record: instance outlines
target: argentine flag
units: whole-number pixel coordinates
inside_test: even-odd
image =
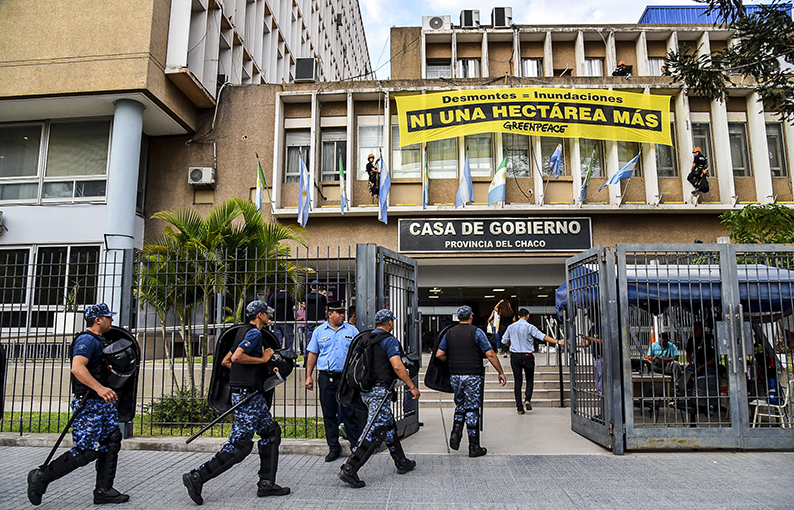
[[[380,157],[381,163],[379,189],[379,210],[378,219],[385,224],[388,224],[387,212],[391,182],[386,163],[381,152]]]
[[[559,179],[561,173],[562,153],[562,145],[558,143],[558,145],[550,158],[550,166],[551,172],[555,174],[555,179]]]
[[[635,157],[628,162],[617,172],[607,181],[599,188],[599,192],[608,185],[613,184],[618,184],[620,180],[630,178],[637,163],[640,156],[640,152]]]
[[[497,169],[492,181],[490,184],[488,191],[488,206],[493,205],[505,201],[506,187],[507,155],[505,156]]]
[[[469,162],[468,152],[467,150],[464,168],[462,172],[461,171],[459,186],[456,197],[455,207],[465,207],[466,203],[473,201],[473,187]]]
[[[308,220],[311,198],[311,191],[309,175],[302,157],[301,155],[300,160],[299,195],[298,210],[298,223],[304,228]]]

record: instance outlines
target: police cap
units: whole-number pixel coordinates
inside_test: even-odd
[[[339,300],[337,301],[332,301],[327,303],[328,312],[333,311],[341,313],[344,313],[346,309],[344,300]]]
[[[246,310],[247,315],[252,316],[258,315],[260,313],[266,313],[272,316],[274,310],[261,300],[255,300],[247,305]]]
[[[390,321],[395,321],[396,317],[393,312],[388,309],[381,309],[376,313],[375,318],[375,324],[382,324],[386,323]]]
[[[101,317],[110,317],[116,315],[116,312],[111,312],[107,304],[102,303],[95,305],[91,305],[87,307],[84,312],[84,316],[85,320],[93,319]]]
[[[464,306],[459,307],[456,314],[458,318],[462,320],[466,320],[467,319],[473,315],[473,312],[471,307],[467,305],[462,305]]]

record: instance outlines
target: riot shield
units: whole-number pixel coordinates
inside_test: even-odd
[[[368,338],[372,330],[366,330],[361,332],[352,339],[349,347],[344,366],[343,373],[336,392],[336,400],[342,405],[349,408],[365,411],[368,409],[361,398],[360,391],[349,384],[348,384],[346,375],[349,370],[349,366],[353,352],[360,341],[364,338]]]
[[[433,344],[430,360],[428,363],[425,376],[425,386],[436,391],[448,393],[454,393],[450,381],[450,373],[448,363],[439,359],[435,356],[442,338],[455,323],[444,328],[437,336]]]
[[[214,410],[222,413],[231,408],[231,390],[229,383],[231,371],[222,365],[222,360],[230,350],[241,328],[249,329],[247,324],[241,324],[227,329],[219,336],[215,346],[212,371],[208,396],[208,403]],[[272,407],[273,388],[285,380],[292,372],[296,356],[293,350],[281,350],[279,341],[271,331],[263,328],[261,331],[263,347],[274,349],[274,354],[270,361],[263,366],[263,376],[265,396],[269,407]]]
[[[111,342],[110,347],[112,348],[114,344],[120,341],[130,342],[135,353],[136,358],[134,368],[127,373],[120,376],[112,373],[111,376],[115,376],[116,383],[113,388],[118,397],[117,404],[117,408],[120,422],[125,422],[130,421],[134,418],[136,410],[136,403],[138,380],[140,370],[141,350],[136,338],[127,330],[113,325],[110,330],[102,336],[106,339]]]

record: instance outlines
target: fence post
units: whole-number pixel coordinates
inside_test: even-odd
[[[357,324],[360,331],[375,328],[375,315],[377,311],[377,245],[371,243],[367,244],[356,244],[356,312]]]
[[[118,318],[118,325],[128,330],[132,328],[132,324],[134,292],[134,278],[135,256],[134,249],[128,248],[122,250],[122,265],[120,303],[120,308]]]

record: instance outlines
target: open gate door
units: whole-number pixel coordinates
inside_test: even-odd
[[[421,353],[420,339],[421,319],[418,310],[417,274],[417,264],[415,260],[374,244],[358,244],[356,248],[356,306],[357,326],[361,331],[375,328],[374,318],[377,311],[384,308],[390,309],[397,318],[393,334],[401,343],[405,353]],[[403,383],[397,386],[397,398],[392,407],[400,436],[405,437],[417,431],[419,426],[419,408],[418,401],[413,400],[410,392]]]

